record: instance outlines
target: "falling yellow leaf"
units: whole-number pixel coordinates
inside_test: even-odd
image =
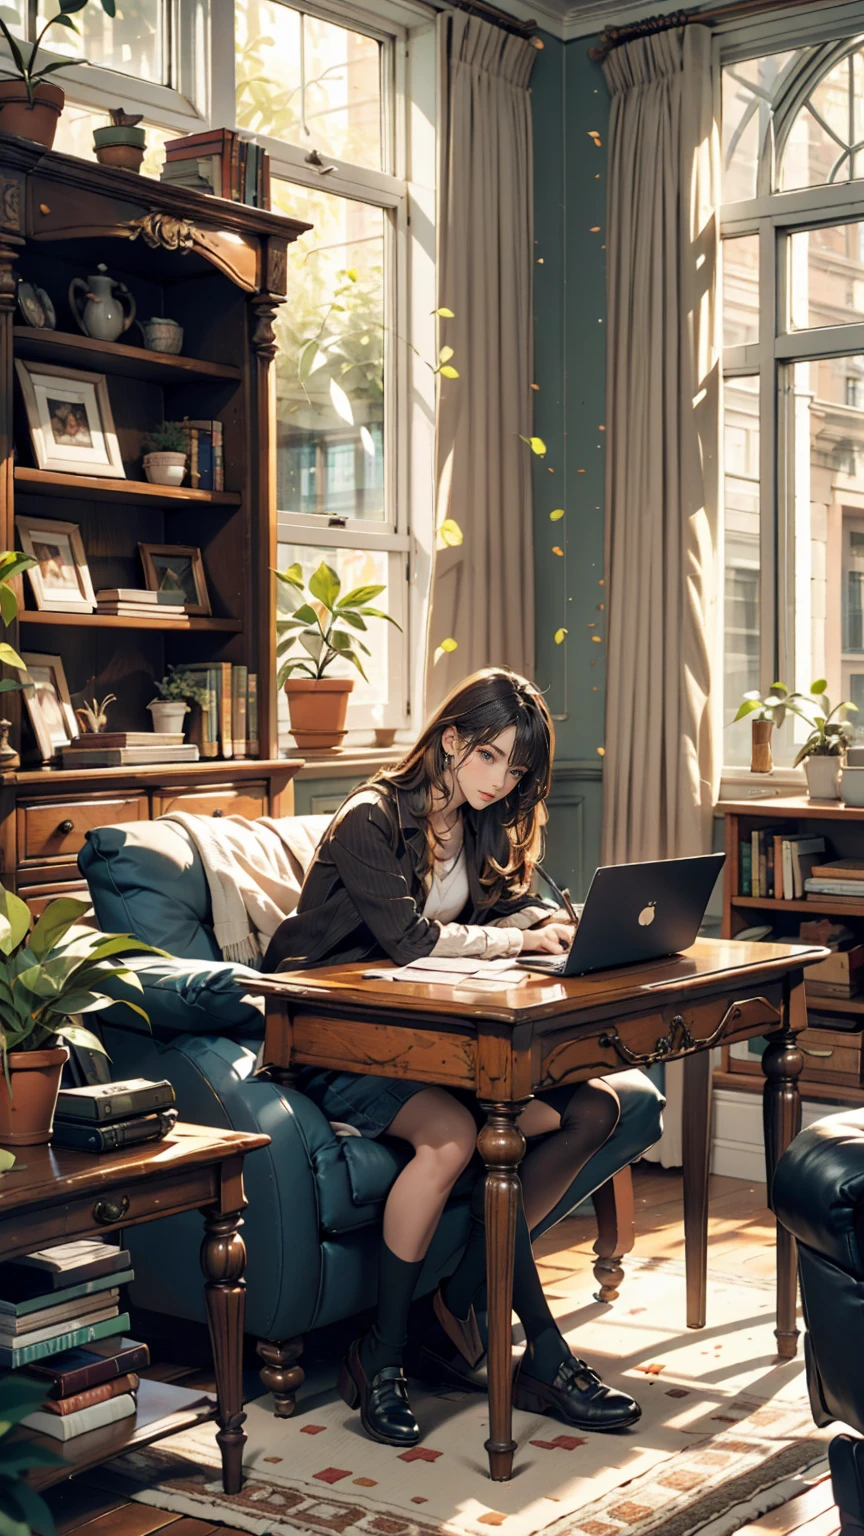
[[[537,264],[544,264],[544,258],[538,258]]]
[[[568,633],[567,629],[562,627],[557,630],[554,635],[554,641],[557,646],[561,644]]]
[[[601,587],[605,585],[605,583],[604,579],[599,579],[598,583]]]
[[[441,348],[439,355],[439,363],[443,364],[449,362],[454,355],[454,349],[448,345]]]
[[[562,519],[565,515],[565,509],[561,508],[556,508],[549,515],[551,521],[556,522]]]
[[[601,746],[596,749],[598,754],[602,757],[605,756],[605,748]],[[659,1368],[662,1369],[662,1367]]]
[[[587,471],[583,468],[578,468],[576,472],[578,473],[576,474],[583,474]]]
[[[588,135],[592,140],[596,147],[601,147],[602,141],[599,133],[595,130],[588,131]]]
[[[556,556],[563,557],[564,551],[560,546],[553,546],[552,551]]]
[[[597,605],[599,611],[604,611],[606,605],[602,603]]]
[[[606,430],[605,425],[601,425],[597,428],[602,432]]]
[[[460,376],[458,371],[450,365],[441,365],[437,371],[443,376],[450,379],[455,379]]]
[[[589,232],[600,232],[600,225],[591,227]]]
[[[536,383],[532,383],[530,387],[531,387],[531,389],[535,391],[539,391],[539,387]]]
[[[442,521],[437,530],[436,547],[440,549],[448,547],[460,546],[463,541],[463,533],[457,522],[450,517]]]
[[[539,456],[544,456],[547,450],[545,442],[538,436],[527,437],[521,434],[517,434],[522,441],[529,445],[533,452]]]
[[[435,309],[431,312],[433,315],[437,315],[443,318],[455,318],[455,314],[451,309],[442,306]]]
[[[602,643],[602,637],[597,635],[593,635],[590,637],[593,643]]]
[[[13,1167],[17,1156],[6,1148],[0,1148],[0,1172],[5,1172]]]
[[[451,637],[449,637],[441,642],[440,649],[444,652],[449,654],[455,651],[458,647],[458,642]]]

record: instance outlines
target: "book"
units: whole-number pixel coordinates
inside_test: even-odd
[[[58,1289],[49,1288],[33,1293],[32,1282],[45,1284],[32,1274],[20,1271],[17,1277],[14,1273],[1,1280],[0,1315],[25,1316],[35,1312],[45,1315],[42,1309],[50,1308],[63,1302],[68,1305],[80,1298],[111,1290],[131,1281],[135,1275],[133,1269],[129,1267]]]
[[[118,1301],[106,1301],[100,1296],[95,1298],[97,1305],[91,1305],[91,1299],[86,1299],[80,1304],[78,1314],[73,1310],[71,1315],[49,1323],[42,1324],[38,1313],[21,1320],[7,1318],[0,1320],[0,1347],[23,1348],[41,1343],[73,1329],[99,1323],[106,1319],[115,1319],[119,1313]]]
[[[53,1144],[93,1152],[103,1152],[165,1138],[173,1128],[178,1118],[178,1110],[170,1108],[103,1125],[68,1119],[55,1115],[52,1136]]]
[[[217,663],[220,671],[220,682],[219,697],[220,701],[219,720],[219,742],[220,750],[222,758],[231,758],[233,753],[232,698],[232,664],[228,662]]]
[[[815,879],[826,880],[860,881],[864,887],[864,861],[850,858],[834,860],[823,864],[814,864],[810,875]]]
[[[64,748],[62,754],[63,760],[76,767],[104,767],[144,765],[158,763],[197,761],[199,756],[198,748],[193,742],[179,746],[84,749],[80,748],[74,751]]]
[[[130,1325],[129,1313],[121,1313],[96,1322],[91,1322],[76,1328],[58,1333],[47,1339],[26,1344],[0,1345],[0,1365],[15,1369],[23,1365],[28,1365],[46,1356],[63,1353],[80,1345],[84,1345],[120,1333]]]
[[[72,742],[67,750],[86,750],[91,747],[106,748],[126,748],[138,746],[174,746],[184,744],[183,732],[159,733],[152,731],[131,731],[110,733],[88,733]]]
[[[760,837],[758,829],[754,829],[751,833],[751,886],[753,898],[759,898],[762,894],[760,880]]]
[[[153,1081],[139,1078],[135,1079],[59,1090],[56,1113],[62,1117],[93,1122],[124,1120],[137,1113],[143,1113],[173,1105],[177,1099],[173,1086],[168,1080]]]
[[[63,1299],[55,1299],[55,1292],[46,1297],[31,1298],[19,1303],[0,1302],[0,1333],[18,1335],[36,1327],[47,1327],[70,1317],[83,1316],[88,1309],[99,1310],[102,1306],[119,1303],[119,1278],[115,1275],[105,1278],[113,1283],[101,1291],[83,1292],[77,1287],[70,1288],[76,1293],[71,1297],[58,1293]],[[131,1279],[134,1271],[120,1272]]]
[[[232,666],[232,731],[233,751],[235,758],[245,758],[247,753],[247,716],[248,668],[240,663]]]
[[[131,1392],[136,1392],[141,1380],[136,1373],[127,1373],[112,1380],[65,1398],[47,1398],[42,1406],[42,1411],[64,1416],[102,1401]]]
[[[106,1338],[87,1342],[86,1346],[72,1348],[52,1358],[44,1358],[28,1365],[28,1373],[50,1381],[48,1392],[51,1397],[64,1398],[128,1373],[145,1369],[150,1363],[150,1352],[146,1344],[116,1334]]]
[[[255,757],[259,754],[257,674],[249,672],[247,679],[247,755]]]
[[[219,756],[219,683],[221,674],[216,666],[204,664],[191,664],[184,669],[193,675],[207,693],[210,705],[206,711],[197,706],[193,706],[192,717],[189,724],[189,736],[199,747],[201,757],[211,759]]]
[[[21,1422],[28,1428],[62,1441],[67,1441],[89,1431],[134,1415],[136,1411],[136,1401],[134,1395],[127,1393],[96,1403],[68,1415],[58,1415],[39,1410],[26,1416]]]
[[[806,882],[806,890],[807,894],[815,893],[820,894],[832,900],[844,896],[860,901],[864,901],[864,890],[860,882],[852,880],[846,881],[837,879],[833,880],[824,880],[813,876],[812,871]]]
[[[126,602],[141,603],[150,606],[158,606],[159,598],[159,593],[145,589],[129,588],[109,588],[96,590],[96,600],[98,604],[104,601],[111,602]]]
[[[750,897],[752,893],[752,854],[751,843],[749,839],[741,839],[739,846],[739,895]]]
[[[55,1245],[0,1263],[0,1286],[4,1293],[10,1277],[22,1286],[32,1281],[34,1295],[44,1288],[61,1288],[129,1267],[131,1260],[129,1251],[98,1239],[82,1239],[70,1243]]]
[[[213,469],[214,481],[213,488],[216,492],[224,490],[224,450],[222,421],[214,420],[212,424],[213,434],[212,438],[213,446]]]

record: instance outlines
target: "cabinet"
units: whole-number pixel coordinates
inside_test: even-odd
[[[723,937],[734,938],[755,924],[771,924],[775,938],[797,942],[801,922],[826,916],[844,924],[860,942],[864,942],[864,887],[861,903],[833,902],[828,898],[787,900],[771,894],[749,895],[743,892],[741,844],[751,844],[753,832],[765,831],[771,839],[782,828],[807,836],[824,836],[826,848],[819,861],[841,858],[864,858],[864,809],[848,807],[839,801],[811,801],[806,797],[777,798],[720,803],[717,808],[725,820],[725,845]],[[864,994],[847,998],[819,995],[808,989],[808,1027],[799,1037],[799,1046],[805,1055],[799,1086],[804,1099],[864,1105]],[[715,1086],[761,1093],[763,1082],[757,1042],[748,1042],[750,1049],[723,1048],[721,1069],[715,1073]]]
[[[30,142],[0,135],[0,549],[21,548],[16,518],[72,523],[80,533],[94,589],[144,587],[139,544],[200,549],[211,613],[187,617],[162,606],[141,617],[39,609],[28,576],[19,581],[21,612],[8,637],[19,651],[61,658],[73,705],[114,693],[107,726],[110,731],[149,730],[154,684],[170,667],[233,664],[258,677],[258,758],[209,758],[196,763],[99,770],[44,766],[18,692],[2,695],[23,768],[0,776],[0,878],[37,907],[52,893],[77,888],[77,854],[88,828],[183,811],[212,816],[286,814],[294,808],[289,782],[302,760],[278,761],[275,683],[275,598],[276,532],[273,399],[274,317],[287,292],[287,249],[307,225],[278,215],[41,149]],[[110,403],[123,475],[40,468],[18,374],[18,363],[54,370],[56,378],[99,375]],[[169,315],[185,328],[181,355],[147,351],[134,328],[112,343],[85,337],[72,314],[67,296],[70,280],[94,273],[100,263],[129,288],[141,317]],[[222,422],[225,489],[159,486],[146,481],[142,465],[146,436],[164,421],[184,419]],[[52,297],[56,329],[27,326],[15,305],[18,280],[37,285]]]

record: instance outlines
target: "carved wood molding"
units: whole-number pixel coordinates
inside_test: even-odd
[[[16,178],[0,175],[0,224],[4,229],[16,232],[23,232],[23,199],[21,182]]]
[[[277,350],[274,323],[276,312],[282,300],[276,295],[265,293],[253,299],[250,306],[253,314],[251,344],[260,357],[272,360]]]
[[[141,236],[146,244],[155,250],[160,247],[185,253],[195,248],[197,233],[193,225],[186,219],[159,210],[152,210],[147,213],[129,221],[127,228],[129,240],[134,240]]]
[[[15,262],[20,252],[21,242],[11,239],[0,229],[0,312],[7,313],[14,311],[16,299],[17,279],[15,268]]]

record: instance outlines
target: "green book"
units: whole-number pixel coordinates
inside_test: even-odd
[[[17,1301],[11,1301],[0,1298],[0,1323],[6,1316],[16,1318],[58,1306],[62,1303],[68,1302],[128,1283],[134,1278],[134,1271],[130,1268],[117,1272],[111,1273],[69,1287],[48,1292]]]
[[[80,1327],[34,1344],[18,1347],[0,1346],[0,1365],[14,1369],[44,1357],[59,1353],[116,1334],[122,1334],[130,1327],[129,1313],[121,1313],[117,1316],[105,1319],[100,1322]]]

